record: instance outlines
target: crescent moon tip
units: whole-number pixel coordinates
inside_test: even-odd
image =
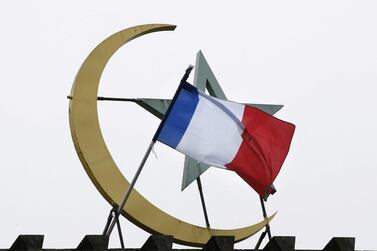
[[[270,216],[271,218],[271,219],[275,217],[277,215],[278,211],[277,211]]]
[[[170,29],[168,30],[173,30],[178,26],[174,24],[160,23],[152,23],[150,24],[144,24],[146,25],[145,26],[151,25],[153,26],[164,27]],[[140,26],[144,26],[145,25],[142,25]]]
[[[177,25],[172,24],[168,24],[166,25],[171,27],[171,30],[175,30],[177,26]]]

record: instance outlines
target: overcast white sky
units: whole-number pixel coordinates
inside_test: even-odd
[[[170,23],[178,26],[175,32],[161,32],[138,38],[120,49],[109,62],[101,80],[99,96],[171,98],[187,65],[195,63],[195,53],[201,49],[229,99],[242,102],[278,103],[286,105],[276,116],[296,124],[296,131],[289,155],[275,183],[278,191],[267,203],[268,213],[279,212],[271,224],[273,235],[296,235],[296,248],[311,248],[322,249],[332,236],[355,236],[357,249],[376,249],[377,199],[376,177],[377,159],[376,145],[377,139],[376,93],[377,73],[377,2],[372,1],[93,1],[1,1],[0,6],[0,79],[1,87],[0,110],[0,248],[8,248],[19,234],[45,234],[44,247],[76,247],[85,234],[101,234],[110,207],[98,192],[84,171],[74,149],[69,130],[67,96],[80,65],[95,46],[114,32],[135,25],[149,23]],[[205,226],[196,184],[180,193],[183,156],[159,143],[155,148],[157,158],[151,155],[136,187],[147,198],[164,210],[181,219]],[[99,111],[102,130],[114,158],[127,178],[131,178],[157,126],[159,121],[134,104],[114,103],[99,103]],[[229,228],[245,226],[260,221],[262,217],[257,194],[232,172],[212,168],[201,177],[210,218],[213,227]],[[126,246],[139,248],[149,235],[122,218]],[[236,245],[240,248],[253,248],[259,235]],[[118,239],[113,233],[110,246],[119,247]]]

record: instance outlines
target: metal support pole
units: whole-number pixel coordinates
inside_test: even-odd
[[[108,229],[113,218],[113,215],[114,209],[115,208],[111,209],[107,220],[106,224],[102,233],[102,235],[105,235]]]
[[[114,217],[106,233],[107,236],[111,236],[110,235],[115,225],[119,218],[120,213],[129,197],[134,186],[141,172],[142,168],[143,168],[148,157],[155,143],[156,142],[152,141],[149,146],[144,156],[134,177],[127,190],[121,203],[118,208],[118,209],[115,213]]]
[[[199,176],[196,180],[197,182],[198,188],[200,195],[202,206],[204,214],[206,225],[207,228],[210,228],[210,226],[207,212],[205,202],[203,193],[202,188],[202,186],[201,181]]]
[[[262,205],[263,216],[265,220],[267,219],[267,215],[264,202],[262,197],[260,197],[261,207]],[[271,234],[269,223],[267,223],[266,226],[266,231],[268,234],[269,239],[270,241],[272,237]]]
[[[97,99],[99,101],[115,101],[132,102],[137,102],[137,99],[133,98],[122,98],[110,97],[106,97],[98,96]],[[72,100],[72,96],[67,96],[67,100],[68,99]]]
[[[119,219],[119,217],[117,221],[116,220],[117,225],[118,233],[121,246],[122,249],[125,249],[123,237],[121,229],[121,227]]]
[[[102,235],[105,235],[115,214],[115,213],[117,210],[116,206],[114,204],[114,206],[110,211],[105,227],[103,231]],[[117,225],[118,233],[121,246],[122,249],[125,249],[123,237],[121,229],[121,227],[120,222],[118,217],[117,223],[116,221]]]
[[[268,237],[270,241],[272,237],[271,234],[269,223],[267,223],[265,227],[266,227],[265,231],[263,232],[262,233],[254,249],[254,250],[258,250],[262,242],[266,235],[267,233],[268,235]],[[264,202],[262,197],[260,197],[260,199],[263,215],[264,219],[267,220],[267,215]]]
[[[263,231],[254,249],[254,250],[258,250],[262,242],[265,237],[266,233],[266,231]]]

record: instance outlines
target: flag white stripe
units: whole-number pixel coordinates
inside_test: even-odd
[[[201,93],[199,95],[199,101],[189,124],[181,140],[175,149],[197,160],[214,166],[223,168],[234,159],[242,142],[241,135],[244,127],[238,123],[242,121],[245,106],[241,104],[221,100],[206,96]]]

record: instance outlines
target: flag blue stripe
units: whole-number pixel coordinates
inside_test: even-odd
[[[173,148],[176,148],[183,136],[190,122],[199,101],[198,92],[196,88],[188,84],[184,84],[183,87],[178,95],[164,124],[158,137],[159,141]]]

